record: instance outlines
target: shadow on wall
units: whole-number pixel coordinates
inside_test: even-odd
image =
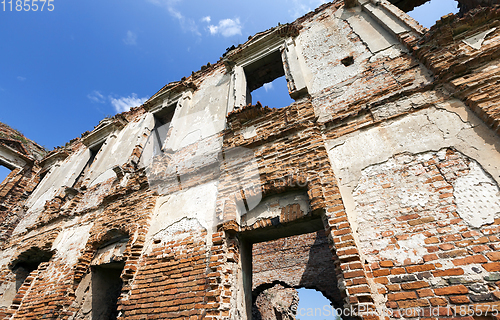
[[[315,289],[327,299],[316,301],[316,305],[308,305],[307,308],[321,308],[323,317],[328,312],[333,316],[333,308],[341,308],[343,304],[341,293],[338,288],[334,257],[329,248],[327,236],[323,230],[316,232],[288,237],[266,242],[254,244],[253,252],[255,264],[253,269],[254,281],[263,281],[260,285],[256,286],[252,293],[253,299],[252,316],[254,320],[294,319],[301,316],[297,313],[300,300],[297,288]]]

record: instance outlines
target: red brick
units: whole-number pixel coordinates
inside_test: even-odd
[[[500,252],[489,252],[485,254],[487,255],[486,256],[492,261],[499,261],[500,259]]]
[[[469,300],[468,296],[461,295],[459,296],[451,296],[449,297],[450,301],[451,302],[455,304],[463,304],[468,303],[470,302],[470,298]]]
[[[417,290],[417,292],[418,296],[422,298],[425,297],[434,296],[433,290],[431,289],[421,289]]]
[[[476,255],[474,256],[467,257],[465,258],[457,259],[453,260],[453,263],[455,266],[472,264],[483,263],[487,262],[488,261],[484,256],[480,255]]]
[[[490,272],[495,272],[500,271],[500,262],[494,262],[492,263],[487,263],[482,265],[482,267],[486,270]]]
[[[436,270],[432,272],[435,277],[452,276],[462,275],[464,274],[464,270],[461,268],[455,268],[451,269],[441,270]]]
[[[434,270],[435,268],[434,264],[423,264],[425,265],[410,266],[406,267],[407,272],[409,273],[420,272],[425,271]]]
[[[404,300],[413,299],[417,299],[417,296],[415,292],[401,292],[397,293],[394,293],[388,294],[387,299],[390,301]]]
[[[456,286],[451,286],[447,287],[439,288],[434,289],[434,293],[437,295],[444,295],[463,294],[468,293],[468,288],[463,285],[454,285]]]
[[[426,282],[424,281],[414,281],[416,282],[403,283],[401,284],[401,288],[405,290],[413,290],[427,287],[431,286]]]

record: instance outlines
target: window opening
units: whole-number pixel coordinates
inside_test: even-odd
[[[78,188],[81,186],[84,177],[89,170],[95,159],[97,155],[104,143],[104,140],[103,142],[97,145],[90,147],[89,146],[90,153],[90,157],[87,163],[75,181],[74,185],[73,186],[74,188]]]
[[[155,124],[154,128],[151,133],[152,141],[147,143],[153,143],[153,156],[155,156],[162,153],[162,149],[165,142],[170,124],[172,120],[175,108],[171,107],[167,107],[159,112],[154,114]]]
[[[423,26],[427,28],[431,27],[439,20],[444,16],[450,13],[457,13],[459,10],[457,6],[458,2],[454,0],[431,0],[415,8],[407,13],[409,15]]]
[[[6,177],[10,174],[12,170],[6,167],[1,164],[0,165],[0,184],[4,181]]]
[[[47,262],[52,258],[53,253],[49,251],[45,251],[35,247],[30,249],[19,256],[12,264],[12,270],[16,277],[16,292],[21,287],[30,273],[38,269],[39,265],[43,262]]]
[[[276,51],[244,67],[245,76],[247,84],[247,104],[250,103],[254,104],[258,101],[260,101],[262,105],[266,105],[273,108],[280,108],[289,105],[295,101],[290,98],[288,89],[280,50]]]

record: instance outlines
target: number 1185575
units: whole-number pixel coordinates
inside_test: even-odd
[[[44,9],[47,11],[53,11],[55,7],[54,6],[54,0],[2,0],[1,3],[3,11],[44,11]]]

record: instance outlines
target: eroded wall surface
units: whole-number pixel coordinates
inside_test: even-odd
[[[439,305],[441,316],[456,316],[462,305],[475,312],[473,316],[494,316],[493,311],[500,308],[500,188],[500,153],[498,99],[499,7],[489,7],[471,10],[462,17],[445,16],[428,32],[387,0],[329,2],[293,22],[256,34],[245,43],[227,51],[218,63],[206,65],[190,76],[164,86],[143,105],[100,122],[93,130],[39,159],[11,140],[1,155],[16,167],[0,187],[1,233],[0,272],[0,319],[97,319],[111,316],[118,319],[251,319],[256,307],[260,317],[295,317],[296,288],[313,288],[321,291],[334,307],[350,311],[343,319],[416,318],[433,314]],[[280,109],[247,103],[250,84],[259,85],[255,69],[260,67],[271,73],[285,74],[293,104]],[[117,297],[102,300],[103,290]],[[420,314],[402,312],[409,308]]]

